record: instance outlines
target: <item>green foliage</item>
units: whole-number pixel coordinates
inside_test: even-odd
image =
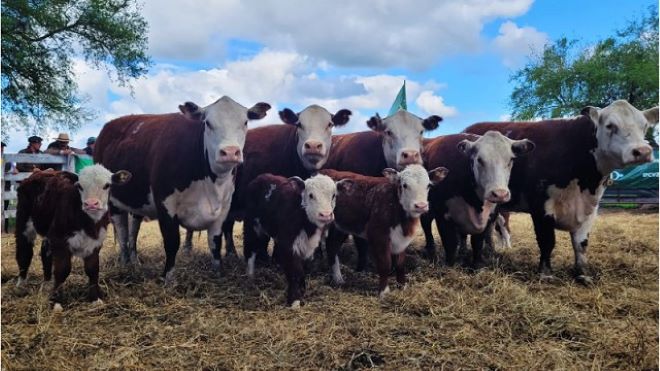
[[[134,0],[2,0],[2,93],[3,131],[8,125],[20,125],[35,129],[42,129],[47,126],[73,129],[94,117],[94,111],[84,106],[86,99],[78,94],[73,68],[74,58],[79,57],[97,68],[106,68],[110,77],[125,86],[130,80],[146,73],[151,62],[145,51],[147,46],[147,23],[141,16]]]
[[[562,38],[544,48],[543,52],[510,77],[516,85],[510,97],[510,103],[513,119],[527,120],[539,117],[546,118],[574,115],[587,105],[603,107],[618,99],[625,99],[641,110],[658,105],[658,9],[654,6],[649,8],[648,15],[640,20],[635,20],[614,36],[598,42],[592,48],[580,48],[577,41]]]

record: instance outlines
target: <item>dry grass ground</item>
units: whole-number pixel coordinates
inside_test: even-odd
[[[134,270],[118,267],[112,236],[107,239],[102,254],[101,284],[107,294],[106,304],[98,309],[85,302],[86,280],[79,260],[66,284],[65,312],[53,315],[47,301],[51,284],[41,285],[41,266],[37,254],[32,265],[27,291],[15,288],[14,237],[2,235],[2,369],[53,369],[64,370],[101,369],[352,369],[374,367],[396,370],[413,369],[650,369],[658,369],[658,214],[606,213],[598,219],[590,244],[589,258],[597,282],[589,289],[573,283],[570,272],[574,256],[566,233],[559,233],[553,260],[557,281],[540,283],[535,272],[539,255],[528,216],[513,215],[513,249],[499,250],[488,268],[475,273],[467,269],[432,266],[417,255],[424,242],[420,235],[409,252],[410,284],[406,290],[395,290],[384,302],[376,299],[376,275],[354,273],[353,245],[344,246],[346,286],[337,289],[329,286],[324,264],[317,266],[308,284],[306,305],[296,311],[284,307],[285,280],[279,271],[261,268],[254,281],[246,280],[243,261],[229,260],[225,277],[211,272],[204,236],[195,239],[196,246],[191,256],[179,255],[176,285],[164,287],[157,278],[165,259],[156,223],[145,224],[139,241],[142,266]]]

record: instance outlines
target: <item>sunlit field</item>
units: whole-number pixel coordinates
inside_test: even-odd
[[[312,263],[304,306],[296,311],[285,307],[286,279],[276,267],[258,269],[254,280],[247,279],[243,260],[235,258],[226,259],[224,276],[212,271],[204,233],[195,236],[193,254],[178,253],[176,282],[166,287],[159,278],[165,258],[157,222],[144,223],[139,242],[140,266],[126,269],[117,264],[118,249],[110,232],[102,251],[101,285],[107,295],[103,307],[94,307],[86,301],[86,278],[80,260],[75,261],[73,271],[65,285],[64,313],[52,313],[47,298],[53,283],[42,284],[41,265],[36,246],[27,288],[17,289],[14,236],[2,235],[2,365],[4,369],[232,369],[351,369],[376,367],[391,370],[440,368],[453,369],[658,369],[658,215],[654,213],[607,212],[601,215],[591,235],[588,257],[595,280],[594,287],[582,287],[572,280],[573,253],[567,233],[560,232],[553,258],[556,281],[540,282],[536,270],[539,254],[528,215],[512,215],[512,249],[497,248],[485,269],[475,272],[463,266],[448,268],[441,264],[431,265],[420,256],[424,243],[421,233],[408,251],[409,283],[405,290],[396,289],[382,302],[376,295],[377,276],[372,272],[355,273],[355,249],[349,240],[342,251],[345,286],[333,287],[329,282],[325,260]],[[234,235],[241,253],[240,225],[236,226]]]

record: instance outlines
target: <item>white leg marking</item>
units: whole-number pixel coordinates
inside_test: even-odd
[[[175,269],[173,268],[165,274],[165,284],[167,285],[174,284],[175,282],[175,277],[174,273]]]
[[[99,307],[103,305],[105,303],[100,299],[98,299],[93,302],[92,301],[92,306],[95,307]]]
[[[247,270],[247,274],[251,279],[254,275],[254,268],[256,257],[256,253],[253,252],[249,259],[248,260]]]
[[[570,233],[572,245],[574,250],[575,262],[575,271],[577,275],[576,278],[580,283],[587,284],[592,284],[592,278],[585,274],[585,269],[587,265],[587,257],[586,253],[587,251],[588,237],[597,216],[597,212],[595,210],[576,230]]]
[[[16,285],[17,288],[21,287],[26,284],[27,279],[23,279],[23,278],[19,276],[17,280]]]
[[[390,293],[390,289],[389,286],[386,286],[379,294],[379,296],[380,300],[384,300],[386,296],[386,295]]]
[[[54,312],[58,313],[63,312],[63,308],[60,303],[55,303],[53,307],[53,312]]]
[[[344,284],[345,282],[342,275],[338,256],[335,256],[335,261],[333,265],[332,266],[332,279],[334,284],[339,285]]]
[[[299,309],[301,306],[300,300],[295,300],[291,305],[291,309]]]

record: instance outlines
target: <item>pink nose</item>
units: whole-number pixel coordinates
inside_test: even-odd
[[[429,205],[428,207],[428,202],[417,202],[419,203],[415,203],[414,205],[417,210],[424,211],[428,211]]]
[[[319,220],[324,221],[329,221],[327,222],[334,220],[334,214],[331,210],[330,212],[319,212]]]
[[[487,200],[491,202],[497,203],[501,203],[506,202],[510,200],[510,192],[506,189],[495,189],[488,195]]]
[[[416,164],[421,163],[420,158],[419,152],[415,150],[406,150],[401,152],[401,157],[398,164],[403,165]]]
[[[220,149],[218,162],[222,163],[229,162],[242,163],[241,149],[237,146],[228,146]]]
[[[99,209],[101,204],[99,199],[86,199],[84,203],[84,207],[87,209]]]
[[[309,140],[304,143],[304,153],[307,154],[319,154],[319,155],[323,154],[323,143],[319,141],[318,141]]]
[[[652,150],[650,146],[641,146],[632,150],[632,154],[636,162],[648,162],[652,160]]]

